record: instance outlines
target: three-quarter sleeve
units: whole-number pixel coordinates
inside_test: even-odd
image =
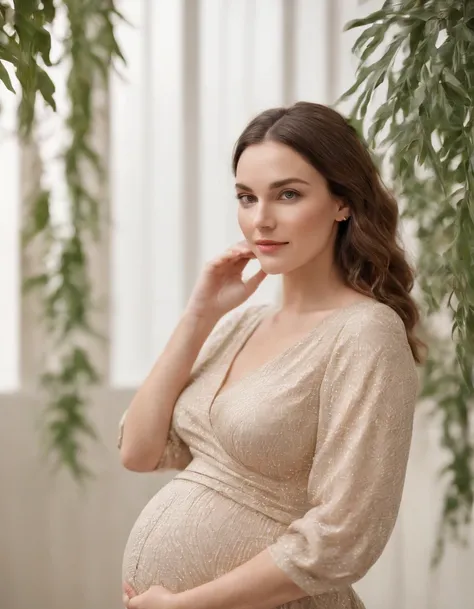
[[[402,321],[394,312],[385,310],[383,314],[369,319],[351,319],[341,331],[329,360],[319,392],[319,417],[314,457],[307,486],[309,509],[304,516],[292,522],[285,533],[268,548],[275,563],[308,595],[313,596],[346,587],[360,579],[377,560],[391,535],[400,505],[411,441],[414,409],[418,384],[416,368]]]

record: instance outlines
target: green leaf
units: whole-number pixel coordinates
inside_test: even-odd
[[[360,35],[355,42],[352,48],[352,53],[356,54],[361,53],[360,59],[364,62],[367,58],[383,39],[386,29],[379,24],[375,24],[370,27],[366,28]],[[363,51],[363,45],[368,43],[367,47]]]
[[[24,293],[27,293],[37,288],[46,286],[49,280],[49,277],[47,273],[42,273],[37,275],[28,277],[24,280],[22,288]]]
[[[36,42],[39,55],[40,54],[43,61],[46,66],[51,66],[50,54],[51,50],[51,37],[49,33],[46,29],[42,28],[38,28],[37,36],[36,37]]]
[[[46,72],[40,68],[38,68],[37,78],[39,90],[45,101],[56,111],[56,104],[54,99],[55,87],[54,83]]]
[[[411,29],[409,37],[409,47],[410,55],[413,56],[418,50],[419,51],[418,47],[425,41],[425,27],[424,23],[421,23]]]
[[[42,0],[44,17],[46,22],[50,23],[53,22],[55,15],[55,9],[54,0]]]
[[[352,29],[369,25],[374,23],[374,22],[382,20],[387,14],[386,10],[380,10],[372,13],[366,17],[361,19],[356,19],[348,22],[344,27],[343,31],[348,31]]]
[[[365,80],[367,80],[371,73],[370,69],[366,67],[360,67],[357,72],[357,78],[355,83],[346,91],[341,95],[337,102],[338,103],[348,99],[350,97],[357,91]]]
[[[417,8],[416,10],[408,11],[408,14],[410,18],[426,22],[434,18],[435,16],[435,12],[434,14],[432,10],[427,9],[423,9],[421,10]]]
[[[426,21],[424,29],[425,36],[434,38],[435,45],[441,28],[442,22],[437,18],[431,18]]]
[[[455,92],[463,99],[469,100],[469,96],[467,92],[464,88],[461,83],[451,71],[447,66],[443,71],[442,74],[445,83]]]
[[[467,41],[467,42],[474,43],[474,31],[467,26],[466,23],[462,22],[454,29],[458,28],[459,33],[461,38]]]
[[[425,83],[421,82],[418,87],[415,91],[412,98],[411,102],[410,111],[411,112],[417,111],[424,102],[426,97],[427,89]]]
[[[15,91],[8,73],[5,67],[1,61],[0,62],[0,80],[3,82],[7,89],[13,93],[15,93]]]

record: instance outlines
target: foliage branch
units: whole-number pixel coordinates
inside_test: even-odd
[[[27,248],[34,242],[41,244],[42,266],[40,273],[25,279],[25,290],[36,290],[42,304],[42,319],[51,343],[55,363],[50,365],[50,357],[41,378],[48,400],[44,427],[49,449],[59,465],[67,468],[79,481],[89,473],[81,458],[81,444],[85,435],[96,439],[96,433],[88,419],[86,410],[88,389],[99,382],[99,374],[85,345],[87,336],[97,336],[91,320],[95,305],[93,295],[87,245],[100,238],[101,203],[90,186],[92,175],[99,181],[104,179],[102,160],[94,148],[91,139],[95,123],[94,101],[97,91],[107,91],[109,71],[115,59],[123,57],[114,34],[114,22],[121,17],[112,0],[14,0],[13,4],[0,1],[0,79],[8,91],[15,92],[17,81],[21,94],[18,109],[18,130],[25,144],[35,138],[39,104],[51,112],[56,110],[56,90],[53,72],[62,63],[66,70],[67,110],[63,125],[67,138],[59,160],[67,195],[62,203],[67,210],[67,220],[60,225],[54,219],[51,188],[43,184],[29,202],[23,244]],[[58,42],[62,52],[56,62],[51,60],[55,28],[59,23],[66,24],[65,33]]]
[[[447,462],[441,473],[446,487],[433,563],[439,562],[448,538],[464,543],[472,517],[474,497],[474,442],[471,425],[474,400],[474,0],[402,0],[384,2],[382,8],[364,18],[347,23],[346,30],[364,28],[354,44],[353,51],[359,59],[354,85],[345,92],[340,101],[352,100],[351,118],[361,131],[370,147],[377,149],[389,169],[390,179],[401,200],[404,217],[414,221],[419,249],[417,264],[420,298],[429,335],[429,353],[424,372],[422,397],[434,403],[432,414],[439,418]]]

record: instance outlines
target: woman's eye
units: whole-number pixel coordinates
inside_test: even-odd
[[[255,198],[253,195],[242,194],[238,194],[240,195],[237,195],[237,199],[241,202],[241,204],[245,206],[253,203]]]
[[[294,191],[290,190],[288,190],[281,193],[281,198],[285,199],[286,200],[292,200],[297,198],[298,197],[298,193]]]
[[[245,207],[249,206],[253,204],[259,199],[254,195],[246,194],[242,193],[237,195],[237,198],[241,204]],[[297,199],[301,195],[297,192],[292,190],[287,190],[282,192],[281,192],[278,198],[287,201],[292,201]]]

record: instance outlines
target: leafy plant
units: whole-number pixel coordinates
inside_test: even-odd
[[[404,217],[414,220],[419,245],[418,274],[420,297],[429,334],[430,351],[424,371],[423,397],[434,402],[433,415],[439,417],[442,428],[442,444],[448,455],[442,474],[446,488],[433,562],[438,564],[448,538],[465,542],[467,526],[471,521],[474,501],[474,440],[470,424],[474,401],[474,0],[403,0],[385,2],[381,9],[364,18],[347,23],[346,29],[366,27],[354,43],[353,52],[360,58],[355,83],[340,100],[355,99],[351,117],[361,127],[368,144],[384,156],[393,183],[402,201]],[[374,99],[377,94],[384,98],[381,103]]]
[[[67,68],[67,96],[68,108],[64,123],[67,139],[59,161],[67,195],[61,203],[67,210],[67,219],[60,225],[53,218],[51,189],[43,185],[30,202],[24,236],[25,247],[36,241],[43,253],[41,273],[26,279],[24,289],[39,291],[43,307],[43,319],[53,346],[41,379],[49,398],[45,425],[49,447],[60,465],[66,466],[79,481],[89,473],[80,457],[81,439],[84,435],[95,438],[95,432],[86,415],[87,389],[99,381],[99,375],[84,344],[86,335],[97,336],[90,319],[94,309],[87,245],[100,237],[101,206],[90,185],[92,176],[102,181],[104,174],[103,164],[90,139],[95,123],[94,96],[107,88],[109,70],[115,58],[123,58],[114,35],[114,20],[120,16],[111,0],[15,0],[13,5],[0,2],[0,79],[8,90],[14,92],[14,84],[10,75],[13,71],[21,88],[21,98],[18,109],[19,131],[25,143],[37,139],[35,118],[42,96],[47,111],[53,112],[56,108],[51,56],[52,33],[59,18],[65,17],[66,33],[60,41],[62,52],[59,62]]]

